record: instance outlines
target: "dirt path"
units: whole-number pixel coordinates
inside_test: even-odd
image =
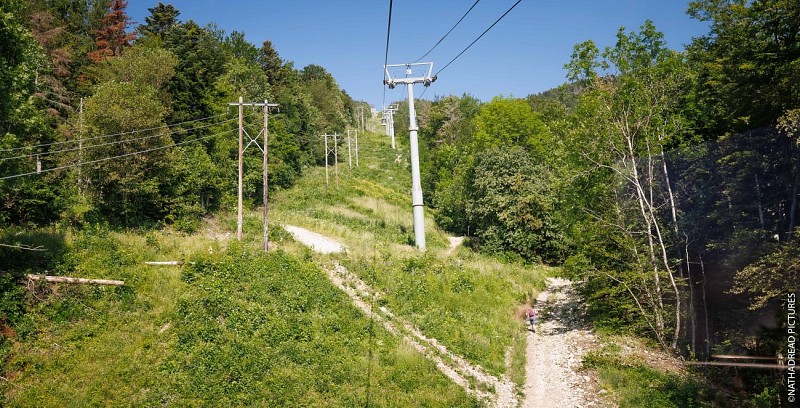
[[[452,255],[457,247],[462,244],[465,239],[465,237],[461,236],[457,237],[448,237],[449,243],[449,248],[445,255],[449,256]]]
[[[535,333],[529,331],[526,352],[526,381],[524,389],[525,397],[523,407],[529,408],[566,407],[578,407],[593,406],[599,402],[591,392],[587,392],[591,387],[589,374],[580,372],[582,358],[586,351],[596,345],[595,335],[581,327],[580,320],[574,312],[577,301],[570,281],[558,278],[548,278],[547,282],[548,288],[537,296],[536,306],[539,310],[539,319]]]
[[[349,296],[356,307],[382,324],[387,331],[402,338],[413,347],[436,365],[440,371],[470,394],[494,407],[517,407],[519,402],[514,390],[514,384],[506,378],[499,378],[488,373],[480,366],[469,362],[464,358],[453,353],[435,339],[426,336],[416,327],[405,319],[395,315],[385,307],[372,308],[382,294],[368,286],[365,282],[335,261],[331,267],[325,268],[329,278],[334,284]],[[297,240],[309,246],[314,250],[320,252],[334,241],[302,228],[291,226],[284,226]]]

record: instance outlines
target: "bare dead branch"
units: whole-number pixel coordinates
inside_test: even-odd
[[[21,244],[8,244],[0,243],[0,247],[4,247],[8,248],[24,250],[33,251],[46,251],[46,249],[42,246],[37,246],[35,247],[27,245]]]

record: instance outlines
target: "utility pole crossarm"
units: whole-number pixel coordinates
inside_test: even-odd
[[[255,102],[251,103],[242,103],[232,102],[227,104],[229,106],[248,106],[265,107],[263,106],[272,107],[277,107],[280,105],[276,103]]]

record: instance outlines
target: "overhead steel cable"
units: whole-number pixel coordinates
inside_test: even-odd
[[[108,137],[139,133],[152,130],[163,128],[164,126],[149,128],[117,133],[113,134],[101,135],[80,140],[76,139],[75,140],[61,141],[36,145],[16,147],[17,148],[0,149],[0,152],[7,152],[44,147],[63,144],[84,142],[97,139]],[[179,125],[202,121],[228,115],[228,113],[224,113],[203,118],[187,121],[166,125],[167,129]]]
[[[166,136],[182,132],[187,132],[202,129],[236,120],[236,118],[232,118],[230,119],[185,129],[177,129],[170,132],[162,133],[129,139],[119,140],[97,144],[93,144],[59,150],[50,151],[7,157],[0,157],[0,162],[7,160],[25,158],[42,157],[62,153],[88,149],[123,143],[145,140],[157,137]],[[85,141],[90,139],[85,139]]]
[[[438,70],[434,76],[435,77],[449,66],[468,50],[490,30],[509,13],[523,0],[518,0],[490,26],[463,50],[445,65],[445,66]]]
[[[430,87],[424,87],[424,89],[422,93],[419,97],[416,98],[418,99],[422,99],[422,98],[427,91]]]
[[[386,94],[386,86],[385,82],[386,80],[386,72],[385,68],[388,62],[388,54],[390,37],[391,27],[392,12],[393,0],[389,0],[389,8],[387,30],[386,42],[385,53],[384,65],[383,76],[384,83],[383,92],[383,99],[382,106],[386,107],[385,106]]]
[[[464,19],[481,0],[476,0],[472,5],[462,16],[450,29],[450,30],[441,37],[436,44],[423,55],[421,57],[414,61],[414,63],[418,62],[427,56],[439,45],[444,41],[447,37]]]
[[[135,152],[93,160],[83,162],[73,163],[66,165],[54,167],[26,173],[0,177],[0,180],[10,179],[32,175],[59,170],[111,160],[145,153],[174,147],[206,139],[224,134],[232,131],[226,131],[181,142]]]

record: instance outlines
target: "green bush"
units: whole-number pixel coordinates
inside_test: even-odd
[[[640,361],[622,357],[615,353],[599,352],[589,352],[584,358],[584,367],[596,370],[600,379],[600,385],[610,391],[617,404],[621,407],[694,407],[708,406],[706,402],[712,398],[710,389],[703,387],[701,383],[690,377],[673,373],[659,371],[645,365]]]
[[[474,233],[477,248],[490,253],[514,253],[529,261],[562,262],[566,251],[562,236],[551,213],[554,209],[551,171],[544,166],[535,164],[529,153],[519,147],[486,150],[477,154],[474,167],[468,172],[466,191],[466,216]]]

